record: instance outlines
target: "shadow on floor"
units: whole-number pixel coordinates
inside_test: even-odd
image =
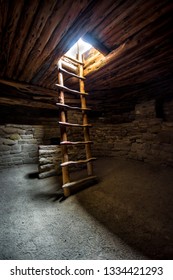
[[[31,173],[26,175],[25,177],[27,178],[31,178],[33,179],[38,178],[38,179],[40,182],[41,188],[36,190],[33,188],[31,192],[30,190],[30,198],[31,196],[32,200],[39,201],[46,201],[50,200],[54,202],[55,201],[63,202],[66,198],[64,196],[62,187],[62,180],[61,176],[53,176],[42,179],[39,179],[38,175],[37,177],[34,177],[34,175],[36,176],[37,173],[35,172],[36,173]]]
[[[173,190],[172,186],[173,178],[173,173],[171,168],[153,167],[147,164],[141,163],[132,163],[125,161],[111,161],[103,160],[99,165],[97,164],[96,174],[100,174],[100,181],[97,185],[76,194],[77,199],[85,210],[94,217],[108,229],[120,238],[126,243],[142,253],[146,256],[152,259],[173,259]]]
[[[46,200],[57,201],[61,202],[63,201],[67,198],[64,197],[63,191],[58,191],[53,193],[47,192],[39,192],[34,194],[34,196],[32,196],[32,199],[35,200],[41,200],[41,201],[45,200],[48,201]]]
[[[31,172],[33,173],[26,174],[25,177],[27,179],[34,179],[39,178],[39,173],[37,172]]]

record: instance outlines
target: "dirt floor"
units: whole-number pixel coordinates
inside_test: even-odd
[[[0,171],[0,259],[115,259],[173,259],[173,168],[154,166],[141,162],[111,158],[100,158],[94,164],[94,172],[99,178],[99,183],[61,201],[57,193],[61,185],[61,178],[56,176],[44,179],[37,179],[37,165],[25,165]],[[73,174],[74,178],[82,175],[87,171],[83,170]]]

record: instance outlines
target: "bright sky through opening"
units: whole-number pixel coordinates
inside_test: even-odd
[[[79,42],[76,42],[66,54],[68,56],[76,58],[77,50],[77,43],[79,43],[79,50],[81,54],[82,52],[82,54],[88,50],[93,46],[91,45],[90,44],[85,42],[80,38],[78,41]]]

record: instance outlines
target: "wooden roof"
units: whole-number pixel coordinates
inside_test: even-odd
[[[172,17],[173,7],[172,1],[164,0],[160,1],[156,0],[112,0],[108,1],[102,0],[73,0],[58,0],[35,0],[31,1],[17,0],[2,0],[0,5],[0,104],[13,106],[13,104],[51,109],[55,108],[54,104],[57,99],[57,89],[55,85],[57,81],[57,61],[79,38],[87,34],[95,39],[111,52],[100,60],[98,56],[94,58],[91,64],[85,67],[86,81],[86,90],[91,93],[91,102],[107,101],[107,97],[110,96],[109,101],[114,103],[126,97],[130,98],[140,96],[147,96],[167,94],[171,94],[173,87],[172,71],[173,67],[172,34],[173,30],[173,21]],[[73,97],[69,97],[69,103],[73,103]]]

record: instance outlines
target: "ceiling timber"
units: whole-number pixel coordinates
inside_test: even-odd
[[[58,92],[56,87],[57,79],[57,62],[66,51],[81,37],[92,38],[109,52],[105,57],[91,50],[86,57],[86,61],[84,73],[86,78],[86,89],[91,95],[90,102],[101,104],[108,101],[106,97],[110,96],[111,105],[125,98],[137,100],[138,96],[154,96],[163,92],[170,94],[173,89],[172,77],[173,65],[172,39],[173,35],[173,4],[171,0],[160,1],[156,0],[112,0],[108,1],[102,0],[58,0],[35,0],[31,1],[17,0],[1,0],[0,7],[0,104],[31,106],[38,108],[56,109],[54,103],[58,98]],[[69,103],[76,103],[75,96],[67,96]],[[67,86],[75,86],[75,79],[67,80]]]

